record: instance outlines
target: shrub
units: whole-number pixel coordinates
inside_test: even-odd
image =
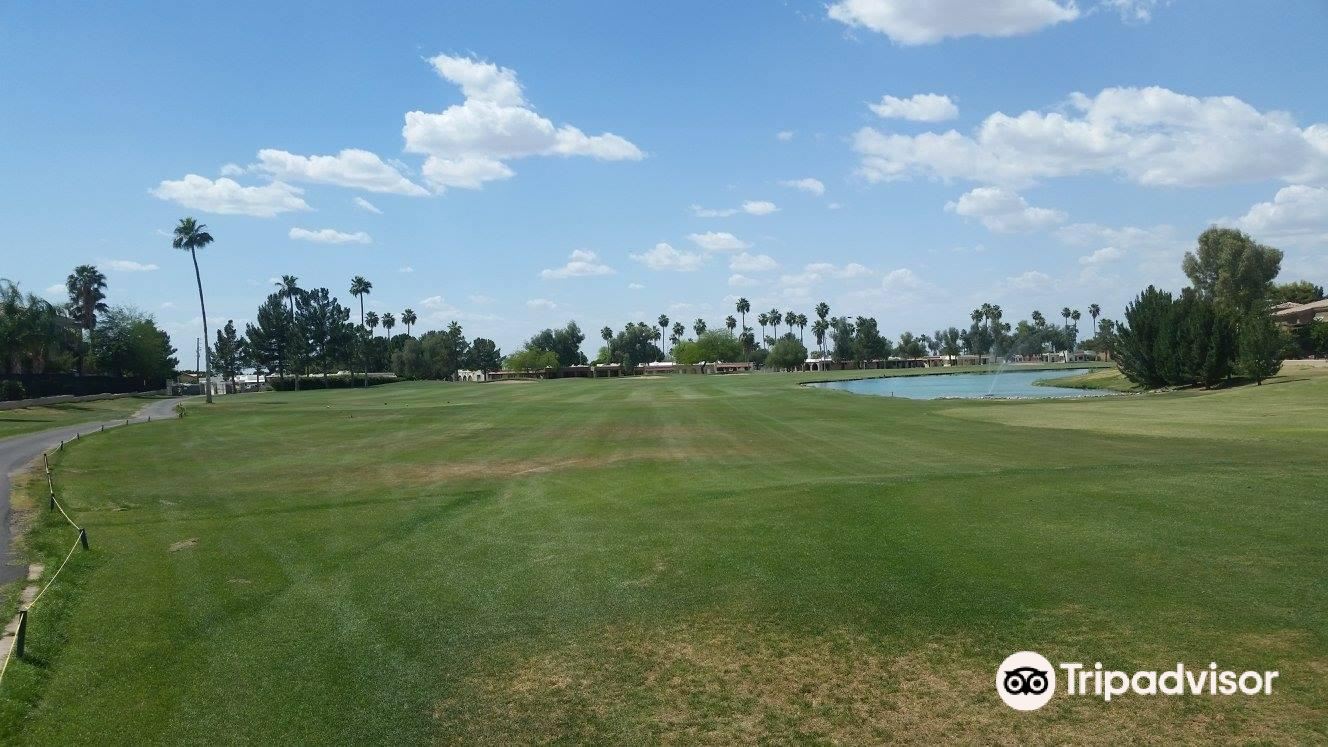
[[[308,375],[301,378],[301,390],[309,390],[325,388],[348,388],[364,386],[364,374],[353,374],[339,373],[329,375],[325,377],[319,374]],[[279,391],[292,391],[295,387],[295,380],[292,375],[284,378],[271,377],[267,379],[267,383],[272,390]],[[370,373],[368,377],[369,386],[390,383],[400,380],[395,375],[384,373]]]

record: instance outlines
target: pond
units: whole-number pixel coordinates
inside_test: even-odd
[[[1034,385],[1035,381],[1051,379],[1085,373],[1091,369],[1061,369],[1057,370],[1018,371],[1007,370],[999,373],[943,374],[886,377],[814,383],[810,386],[847,391],[858,394],[915,399],[965,398],[1046,398],[1104,396],[1114,394],[1110,391]]]

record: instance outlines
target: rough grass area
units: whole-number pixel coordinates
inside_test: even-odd
[[[1036,381],[1035,385],[1075,388],[1093,390],[1107,390],[1123,392],[1135,392],[1142,391],[1140,387],[1127,379],[1119,370],[1113,367],[1094,370],[1077,375],[1054,377]]]
[[[240,395],[189,408],[187,417],[85,438],[56,461],[57,488],[90,534],[94,550],[78,554],[31,621],[28,660],[13,663],[0,692],[0,741],[35,743],[384,743],[1098,742],[1325,742],[1328,734],[1328,503],[1322,487],[1328,448],[1328,372],[1289,372],[1260,387],[1076,401],[934,402],[845,395],[796,385],[825,374],[555,381],[513,386],[419,383],[340,391]],[[993,691],[996,664],[1016,649],[1123,669],[1205,666],[1281,670],[1273,697],[1060,698],[1032,715],[1007,710]],[[39,504],[28,546],[41,559],[67,551],[67,533]]]
[[[128,417],[157,397],[147,395],[83,402],[73,402],[0,411],[0,438],[4,438],[66,425]]]

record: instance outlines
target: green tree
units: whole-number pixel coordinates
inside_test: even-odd
[[[659,339],[659,345],[662,351],[664,348],[664,340],[667,333],[670,322],[669,318],[665,315],[661,314],[658,318],[657,323],[660,328]]]
[[[751,310],[750,302],[744,297],[740,297],[735,304],[735,309],[740,315],[742,329],[746,332],[747,328],[745,322],[745,314]],[[744,348],[746,344],[744,340]]]
[[[1264,309],[1257,307],[1241,320],[1239,333],[1238,352],[1238,364],[1240,372],[1245,376],[1254,379],[1257,385],[1261,385],[1262,381],[1278,373],[1281,367],[1281,352],[1285,343],[1283,332]]]
[[[396,319],[393,313],[389,312],[385,312],[381,317],[381,323],[385,331],[385,336],[391,339],[391,330],[396,326]]]
[[[357,275],[352,278],[349,290],[351,294],[359,299],[360,313],[360,326],[362,330],[365,326],[364,296],[370,294],[372,290],[372,283],[361,276]],[[361,355],[364,367],[364,387],[368,387],[368,358],[365,346],[361,345]]]
[[[157,327],[153,318],[132,307],[117,306],[108,310],[92,334],[92,354],[101,371],[109,375],[142,379],[153,388],[164,386],[165,379],[178,367],[178,360],[173,357],[175,352],[166,333]]]
[[[528,373],[550,369],[556,369],[559,363],[556,354],[551,351],[528,347],[508,356],[505,361],[507,369]]]
[[[585,337],[576,321],[569,321],[564,327],[557,329],[543,329],[525,343],[525,348],[550,351],[554,353],[560,366],[568,366],[584,364],[588,361],[580,349]]]
[[[877,322],[874,318],[858,316],[854,324],[853,358],[860,363],[873,360],[883,360],[889,358],[891,351],[891,343],[880,334]]]
[[[216,340],[211,353],[211,360],[215,363],[218,373],[234,387],[235,383],[235,378],[240,372],[243,353],[243,340],[237,333],[233,320],[228,320],[224,327],[216,332]]]
[[[832,356],[834,361],[845,362],[853,359],[855,355],[856,341],[856,331],[850,321],[845,317],[837,317],[832,319],[830,323],[831,337],[833,343]]]
[[[1291,282],[1276,284],[1272,289],[1269,300],[1274,304],[1286,302],[1302,304],[1311,303],[1325,298],[1325,292],[1323,287],[1304,280]]]
[[[413,326],[418,320],[416,313],[411,308],[406,308],[402,313],[401,318],[401,322],[406,326],[407,330],[406,334],[410,337],[412,333],[411,330]]]
[[[1279,273],[1283,255],[1280,250],[1257,243],[1246,234],[1235,229],[1214,227],[1206,230],[1199,236],[1196,249],[1186,252],[1182,265],[1182,269],[1200,295],[1214,300],[1218,305],[1243,317],[1264,302],[1273,290],[1272,282]]]
[[[1156,388],[1168,384],[1167,371],[1170,354],[1163,347],[1164,335],[1172,321],[1173,298],[1170,293],[1161,291],[1150,285],[1125,309],[1125,321],[1117,326],[1115,354],[1118,366],[1122,373],[1134,383],[1149,388]]]
[[[807,349],[791,332],[776,341],[765,360],[765,366],[782,370],[799,370],[807,359]]]
[[[105,292],[107,285],[106,277],[94,265],[78,265],[66,279],[66,288],[69,299],[68,310],[72,318],[77,321],[83,332],[79,366],[80,373],[87,374],[86,361],[92,333],[99,313],[105,313],[108,309]]]
[[[685,365],[692,365],[704,362],[719,362],[740,360],[743,354],[741,344],[731,331],[723,330],[707,330],[698,335],[695,341],[683,341],[674,347],[673,356],[675,362]]]
[[[290,335],[296,335],[298,328],[296,321],[296,300],[303,292],[298,283],[298,277],[287,274],[282,276],[281,280],[275,283],[278,289],[278,293],[288,302],[290,311],[288,330]],[[302,342],[297,340],[293,337],[286,342],[287,354],[289,358],[289,366],[294,376],[294,390],[299,392],[300,386],[301,355],[304,348]]]
[[[255,323],[246,324],[245,337],[248,342],[249,355],[253,363],[284,378],[288,363],[289,347],[292,330],[291,318],[287,314],[281,291],[269,295],[266,300],[257,310]]]
[[[194,268],[199,297],[203,328],[203,338],[205,343],[208,337],[207,317],[196,252],[213,243],[214,239],[206,230],[206,225],[197,222],[192,216],[181,219],[173,231],[172,247],[178,250],[186,250],[190,253]],[[205,381],[209,383],[204,387],[207,405],[213,403],[210,383],[211,373],[208,346],[204,345]]]
[[[707,325],[703,318],[697,318],[693,323],[692,327],[695,334],[698,338],[704,333],[706,333]]]
[[[485,338],[475,338],[470,347],[470,357],[468,363],[468,369],[488,372],[501,369],[502,357],[501,352],[493,340]]]
[[[686,327],[680,322],[676,322],[672,325],[670,339],[671,344],[675,344],[685,338]]]

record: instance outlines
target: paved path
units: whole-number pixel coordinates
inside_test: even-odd
[[[104,426],[108,428],[124,425],[125,419],[118,419],[63,426],[43,431],[0,439],[0,538],[0,583],[8,582],[26,575],[26,567],[10,565],[10,474],[20,470],[50,448],[58,446],[60,442],[72,440],[76,435],[96,432]],[[177,417],[174,407],[188,398],[180,397],[154,401],[141,408],[129,418],[130,422],[143,422],[149,419],[159,420]]]

